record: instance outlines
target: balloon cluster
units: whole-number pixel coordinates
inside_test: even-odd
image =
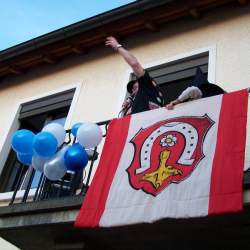
[[[102,141],[102,132],[99,126],[94,123],[77,123],[72,127],[71,132],[76,138],[78,142],[72,145],[63,145],[66,137],[66,131],[59,123],[50,123],[43,128],[42,131],[36,134],[29,130],[23,129],[16,131],[12,137],[11,145],[13,149],[17,154],[17,159],[25,165],[30,166],[30,165],[36,170],[44,173],[47,178],[54,181],[62,178],[68,170],[73,171],[78,171],[83,169],[87,165],[91,149],[97,146]]]

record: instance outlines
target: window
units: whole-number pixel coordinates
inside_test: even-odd
[[[64,124],[76,89],[72,89],[52,95],[33,101],[22,104],[21,107],[18,119],[19,121],[19,129],[29,129],[35,133],[40,132],[43,127],[47,124],[51,122],[57,122],[64,126]],[[11,150],[8,157],[0,177],[0,192],[8,192],[13,191],[17,187],[18,179],[22,177],[22,182],[21,189],[25,189],[27,185],[27,181],[32,169],[27,167],[25,172],[21,172],[21,164],[17,161],[15,152]],[[32,186],[34,189],[37,185],[40,178],[41,174],[40,172],[36,172],[32,182]]]
[[[165,101],[167,103],[177,98],[183,90],[187,88],[194,78],[196,71],[197,67],[200,67],[203,73],[207,75],[208,71],[208,52],[203,53],[181,59],[168,63],[156,66],[148,69],[150,74],[156,81],[160,85],[164,95]]]
[[[180,95],[183,90],[187,88],[194,78],[196,71],[197,67],[200,67],[204,74],[208,75],[208,65],[209,51],[205,52],[194,55],[177,60],[163,64],[147,68],[150,75],[160,86],[164,95],[165,103],[169,103],[171,101],[176,99]],[[134,76],[131,76],[132,80]]]

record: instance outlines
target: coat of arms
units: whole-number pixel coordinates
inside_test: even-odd
[[[146,128],[140,129],[130,142],[133,143],[135,149],[134,153],[133,160],[128,169],[127,169],[131,186],[136,189],[141,189],[145,192],[155,196],[172,183],[179,183],[189,177],[204,156],[203,151],[203,142],[208,131],[214,123],[207,115],[200,117],[181,117],[165,120],[154,124]]]

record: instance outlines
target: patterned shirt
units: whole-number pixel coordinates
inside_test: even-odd
[[[163,95],[161,91],[159,86],[155,83],[149,75],[147,71],[145,71],[145,74],[137,79],[139,84],[139,88],[137,94],[134,96],[130,95],[128,98],[129,105],[125,111],[123,112],[123,116],[131,114],[133,114],[141,112],[146,111],[164,106],[164,102]]]

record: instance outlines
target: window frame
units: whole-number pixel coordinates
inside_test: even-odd
[[[190,57],[200,55],[198,54],[208,53],[208,81],[212,83],[216,83],[216,62],[217,50],[216,45],[210,45],[212,46],[197,49],[178,54],[172,57],[164,58],[165,59],[155,60],[150,62],[142,65],[144,69],[148,69],[156,67],[161,65],[174,63],[176,61],[184,59]],[[116,114],[118,114],[120,111],[125,98],[126,98],[127,88],[126,89],[127,84],[131,78],[131,76],[133,73],[132,69],[128,69],[126,73],[124,75],[122,83],[122,87],[120,93]]]
[[[6,131],[7,131],[1,142],[0,147],[0,174],[2,174],[5,165],[9,154],[11,149],[11,138],[13,134],[20,126],[19,117],[22,106],[23,106],[27,103],[36,101],[36,100],[48,97],[52,95],[60,94],[60,93],[69,91],[69,90],[73,89],[75,90],[64,126],[65,130],[69,129],[72,122],[73,113],[76,107],[77,101],[79,97],[81,89],[83,84],[80,82],[73,84],[69,85],[46,92],[40,95],[34,96],[20,100],[14,110],[16,111],[12,115],[9,126]],[[0,193],[0,201],[2,202],[9,201],[13,195],[13,191],[9,192],[4,192]],[[19,190],[17,193],[16,198],[19,199],[23,196],[24,190]],[[35,195],[36,188],[30,189],[29,198]]]

